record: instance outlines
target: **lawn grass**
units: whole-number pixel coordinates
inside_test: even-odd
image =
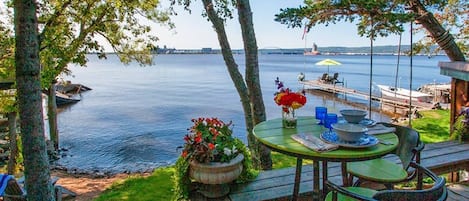
[[[110,200],[119,200],[123,201],[128,200],[138,201],[161,200],[170,200],[172,196],[172,188],[174,183],[171,178],[175,168],[171,167],[159,168],[149,177],[135,177],[113,185],[96,199],[94,199],[99,201]],[[444,141],[449,139],[449,110],[434,110],[430,111],[421,111],[422,118],[412,120],[412,127],[420,132],[421,140],[425,143],[432,143]],[[296,158],[284,155],[276,152],[272,152],[273,169],[277,169],[289,167],[294,167],[296,164]],[[312,162],[304,159],[303,163],[310,163]],[[407,122],[402,122],[402,124],[407,125]]]
[[[419,131],[421,140],[425,143],[433,143],[438,142],[445,141],[450,139],[449,130],[450,132],[450,120],[449,118],[450,114],[450,110],[430,110],[426,111],[419,112],[422,114],[422,118],[414,119],[412,121],[412,127],[418,131]],[[403,122],[404,125],[407,125],[407,122]]]
[[[171,167],[159,168],[155,170],[151,176],[146,177],[136,176],[114,184],[96,199],[96,201],[123,201],[127,200],[138,201],[165,200],[171,200],[172,194],[172,190],[174,183],[172,176],[175,170],[171,165]]]

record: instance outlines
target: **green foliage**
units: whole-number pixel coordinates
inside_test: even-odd
[[[236,0],[214,0],[213,3],[214,9],[217,15],[218,16],[222,19],[226,21],[228,19],[232,19],[233,17],[233,8],[236,7]],[[190,6],[192,2],[191,0],[170,0],[171,4],[171,8],[172,14],[177,15],[177,14],[174,9],[175,4],[183,6],[185,10],[191,12]],[[208,16],[205,10],[205,8],[202,12],[202,16],[208,19]]]
[[[2,21],[0,21],[0,82],[11,82],[15,80],[14,53],[14,49],[15,41],[13,35],[14,35],[11,29],[9,29],[7,25]],[[16,111],[16,107],[15,94],[13,91],[0,91],[0,112],[5,113]]]
[[[292,156],[290,156],[276,152],[272,152],[272,164],[273,162],[272,168],[275,169],[279,169],[291,167],[295,167],[297,162],[297,158]],[[302,160],[303,164],[312,164],[313,161],[311,160]]]
[[[402,24],[411,21],[413,15],[405,10],[405,0],[394,1],[382,0],[371,1],[365,0],[337,1],[330,1],[322,0],[320,1],[305,1],[305,5],[297,8],[291,8],[281,9],[275,20],[292,28],[298,27],[302,27],[305,20],[308,30],[317,24],[324,24],[327,26],[332,23],[333,24],[340,21],[357,22],[358,32],[360,36],[374,37],[378,36],[387,36],[392,33],[399,33],[403,31]],[[371,29],[369,25],[373,25]]]
[[[2,21],[0,19],[0,80],[4,81],[10,81],[14,80],[15,76],[14,71],[15,73],[14,66],[14,44],[15,46],[14,34],[11,28],[6,24]]]
[[[189,163],[185,158],[181,157],[179,157],[174,167],[175,169],[174,175],[172,176],[172,180],[175,181],[172,200],[188,200],[189,196],[189,187],[191,183],[188,170],[189,168]]]
[[[358,34],[369,38],[379,36],[385,37],[394,33],[400,33],[404,30],[402,25],[415,20],[416,13],[408,9],[411,3],[409,0],[397,0],[393,1],[385,0],[378,0],[374,1],[364,0],[339,0],[335,1],[323,0],[306,0],[303,5],[296,8],[290,8],[280,9],[280,13],[276,15],[275,20],[292,28],[306,26],[308,30],[318,24],[325,24],[326,26],[341,21],[357,23]],[[453,0],[426,0],[420,2],[426,9],[432,13],[435,17],[454,37],[456,42],[463,52],[469,51],[469,17],[466,12],[469,8],[469,1]],[[425,37],[415,44],[414,52],[436,53],[442,49],[439,48],[435,49],[429,48],[435,44],[434,38],[429,37]],[[428,31],[422,27],[416,27],[415,31]],[[425,13],[419,13],[416,15],[422,15]]]
[[[87,65],[86,54],[90,52],[96,52],[99,58],[107,58],[103,44],[98,43],[98,38],[105,39],[114,52],[116,52],[122,62],[127,63],[134,60],[142,64],[150,64],[152,60],[151,50],[156,46],[157,37],[151,32],[152,28],[150,24],[144,22],[160,23],[171,28],[175,27],[169,18],[169,12],[160,7],[160,0],[137,0],[133,1],[121,0],[108,1],[104,2],[100,0],[81,1],[77,0],[50,0],[38,2],[38,8],[40,52],[42,71],[42,83],[44,88],[48,88],[50,84],[61,73],[69,74],[68,65],[74,63],[83,66]],[[14,65],[13,58],[14,47],[12,30],[13,26],[2,21],[0,25],[0,51],[6,51],[0,58],[0,64],[7,64],[1,66],[0,75],[4,68],[9,69]],[[5,19],[12,19],[11,8],[6,2],[6,12],[0,14]]]
[[[236,181],[238,183],[244,183],[250,181],[251,181],[256,178],[259,172],[253,168],[253,166],[251,158],[252,158],[251,154],[249,150],[244,144],[243,142],[238,139],[236,139],[236,146],[239,151],[244,155],[243,168],[241,175],[240,175]]]
[[[4,114],[10,113],[11,112],[15,112],[17,111],[16,104],[16,100],[15,96],[16,94],[14,90],[0,90],[0,112]]]
[[[154,171],[152,175],[147,177],[137,176],[132,176],[124,181],[120,181],[115,183],[95,200],[98,201],[142,201],[165,200],[171,200],[171,189],[174,183],[171,178],[174,173],[174,168],[167,167],[165,168],[159,168]]]
[[[450,0],[448,1],[437,1],[437,5],[441,5],[435,9],[432,9],[434,17],[440,22],[445,29],[449,30],[455,41],[458,45],[462,52],[469,52],[469,16],[466,11],[469,10],[469,1],[455,0]],[[436,54],[442,49],[439,47],[435,49],[429,48],[436,43],[432,38],[426,37],[416,43],[414,50],[417,52],[424,52],[428,54]],[[420,28],[419,27],[418,31],[426,32],[427,31]]]
[[[455,121],[453,134],[452,137],[451,135],[452,139],[458,140],[461,142],[467,141],[469,138],[469,107],[465,107],[467,108],[463,108],[461,112],[458,115]]]

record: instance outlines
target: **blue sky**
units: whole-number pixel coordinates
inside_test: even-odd
[[[253,12],[253,18],[258,47],[261,48],[298,48],[311,47],[314,41],[319,47],[338,46],[361,47],[370,45],[370,39],[358,36],[355,23],[344,23],[332,24],[328,26],[320,25],[313,27],[302,41],[303,29],[297,28],[293,29],[274,21],[274,15],[280,11],[280,8],[293,7],[297,7],[302,4],[303,0],[251,0],[251,8]],[[192,10],[191,14],[181,8],[177,10],[179,15],[171,17],[176,26],[174,30],[169,30],[165,27],[155,27],[155,32],[161,41],[157,42],[159,46],[167,45],[168,48],[185,49],[198,49],[206,47],[219,49],[218,40],[210,22],[201,16],[202,10],[202,1],[193,1]],[[242,49],[242,39],[238,21],[236,17],[227,22],[226,29],[232,49]],[[398,45],[398,36],[394,35],[386,38],[377,38],[374,43],[376,45]],[[410,44],[410,37],[408,32],[403,34],[403,39],[402,44]],[[414,42],[418,37],[414,36]]]

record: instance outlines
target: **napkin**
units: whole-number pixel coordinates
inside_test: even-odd
[[[317,152],[322,152],[334,150],[338,148],[340,146],[333,144],[327,143],[318,138],[311,134],[299,133],[301,134],[295,134],[291,136],[291,138],[305,146]]]
[[[368,129],[367,134],[374,135],[388,133],[395,132],[395,127],[387,127],[382,124],[377,124],[375,125],[366,129]]]

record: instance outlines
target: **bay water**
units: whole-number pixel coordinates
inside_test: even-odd
[[[93,90],[82,93],[80,102],[62,108],[58,116],[60,143],[60,147],[65,150],[56,165],[78,172],[103,172],[110,173],[150,171],[154,168],[173,164],[180,153],[179,147],[183,145],[183,138],[191,124],[191,119],[201,117],[217,117],[226,122],[233,121],[234,135],[246,142],[246,132],[243,113],[239,97],[228,73],[221,55],[213,54],[194,55],[188,54],[182,55],[157,55],[153,65],[143,67],[136,63],[127,65],[121,64],[115,55],[108,55],[108,60],[98,60],[95,55],[88,55],[89,62],[86,67],[71,66],[72,75],[63,78],[89,87]],[[300,90],[304,87],[297,82],[297,75],[301,72],[305,73],[307,79],[316,79],[327,71],[327,66],[313,65],[318,61],[328,58],[341,62],[339,66],[329,66],[330,73],[339,72],[339,79],[344,80],[347,87],[362,91],[369,92],[370,68],[370,57],[338,55],[334,56],[272,55],[259,55],[260,78],[265,106],[268,119],[281,117],[281,108],[274,103],[273,96],[277,89],[274,80],[278,77],[288,87],[294,90]],[[449,83],[450,78],[439,74],[438,61],[449,61],[444,55],[431,58],[424,56],[413,56],[413,89],[426,83]],[[375,56],[373,58],[373,83],[395,86],[397,56]],[[326,106],[332,112],[337,112],[341,109],[356,107],[340,101],[329,95],[313,93],[307,93],[307,104],[296,111],[298,115],[314,115],[314,106]],[[409,88],[410,57],[401,57],[398,79],[399,87]],[[389,116],[373,111],[372,118],[377,121],[389,121]],[[240,71],[244,73],[244,55],[235,55]],[[353,100],[366,106],[367,101],[358,99]]]

